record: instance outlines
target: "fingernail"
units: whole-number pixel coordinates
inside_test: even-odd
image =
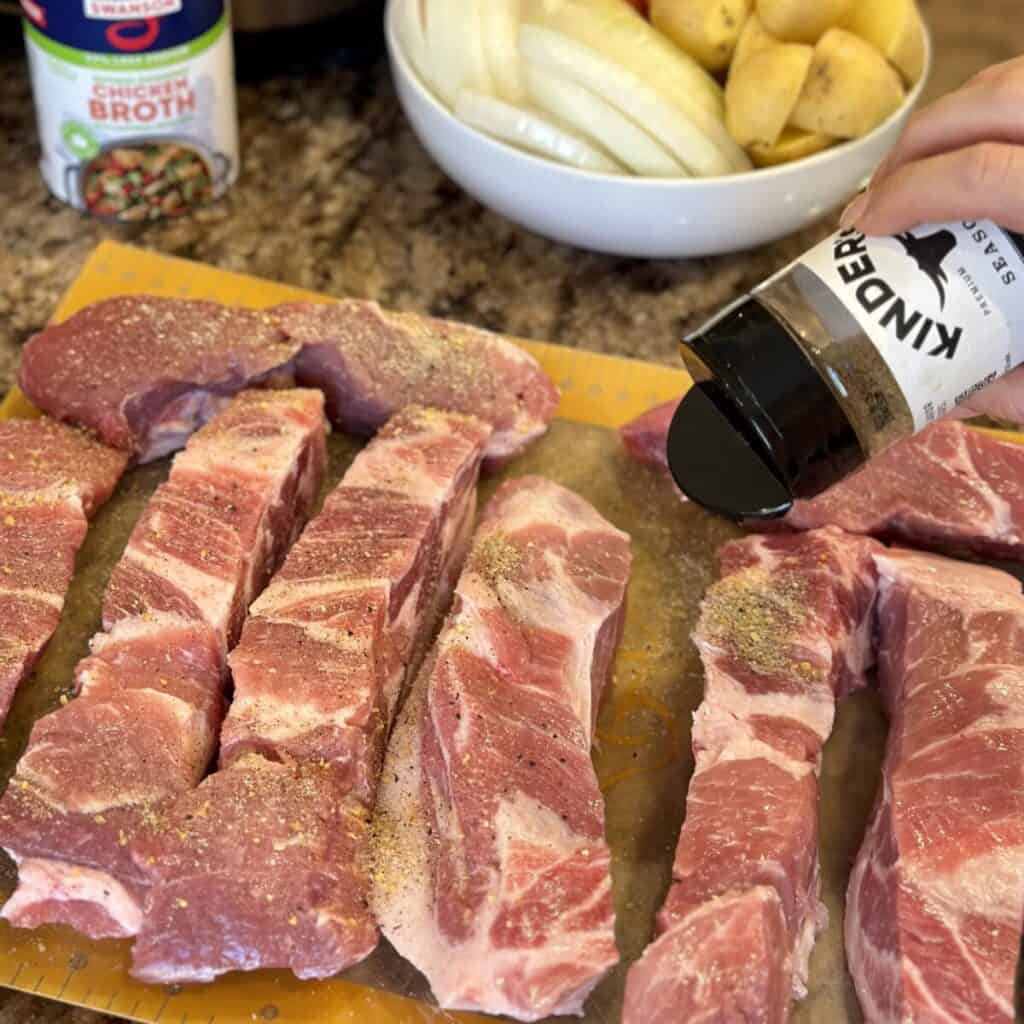
[[[840,227],[845,230],[855,226],[865,213],[869,204],[869,191],[864,191],[852,200],[842,213],[840,220]]]

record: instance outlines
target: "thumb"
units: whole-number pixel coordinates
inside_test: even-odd
[[[1017,423],[1024,423],[1024,367],[1019,367],[980,392],[957,410],[955,414],[956,418],[980,414]]]

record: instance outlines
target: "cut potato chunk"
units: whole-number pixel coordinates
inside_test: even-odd
[[[524,74],[528,89],[536,104],[577,132],[587,135],[606,149],[614,158],[639,175],[655,177],[685,177],[686,173],[682,165],[671,156],[668,151],[638,125],[595,94],[574,82],[546,72],[531,64],[524,64]]]
[[[804,88],[792,115],[791,125],[804,131],[848,139],[861,136],[873,130],[899,108],[905,96],[900,76],[874,47],[859,37],[845,30],[833,28],[827,31],[814,49],[814,55]]]
[[[523,60],[528,64],[583,86],[638,123],[667,148],[692,174],[707,176],[726,174],[749,165],[745,156],[721,123],[705,112],[700,111],[701,123],[697,124],[638,77],[589,48],[560,33],[533,25],[524,25],[520,32],[519,45]]]
[[[803,89],[814,53],[813,47],[792,43],[774,43],[752,55],[730,75],[726,91],[726,125],[736,141],[744,146],[760,145],[771,147],[777,142],[791,116]]]
[[[465,123],[496,138],[531,152],[580,169],[599,172],[621,174],[624,169],[606,154],[585,139],[540,113],[506,103],[498,99],[463,89],[456,98],[455,113]]]
[[[695,108],[707,110],[721,120],[724,114],[724,102],[721,87],[700,65],[655,29],[625,0],[523,0],[523,22],[559,31],[585,45],[640,77],[689,116]]]
[[[728,67],[744,22],[750,11],[751,0],[650,0],[650,19],[652,24],[707,69],[717,72]]]
[[[786,128],[773,146],[754,144],[750,147],[750,156],[757,167],[768,167],[787,163],[810,156],[826,149],[837,140],[825,135],[805,132],[798,129]]]
[[[521,0],[483,0],[480,11],[483,46],[485,56],[496,95],[512,103],[521,102],[526,96],[526,90],[522,79],[520,58],[518,51],[518,35],[521,10]]]
[[[870,43],[898,69],[910,85],[916,83],[923,73],[925,57],[925,33],[924,24],[915,0],[858,0],[843,19],[842,26]]]
[[[729,73],[730,77],[734,71],[744,60],[763,49],[780,41],[767,31],[756,12],[752,12],[744,23],[735,48]]]
[[[757,12],[766,29],[783,40],[814,44],[825,31],[839,22],[857,0],[757,0]]]

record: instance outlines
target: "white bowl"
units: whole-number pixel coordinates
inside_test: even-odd
[[[928,39],[924,73],[899,110],[869,135],[790,164],[716,178],[694,179],[664,179],[615,176],[578,170],[537,157],[493,139],[461,122],[422,84],[399,45],[395,22],[396,2],[390,0],[386,16],[387,45],[399,98],[417,136],[443,170],[477,200],[513,221],[551,239],[587,249],[629,257],[652,258],[700,257],[741,250],[773,241],[813,223],[848,199],[867,179],[897,139],[922,90],[931,65],[931,43]]]

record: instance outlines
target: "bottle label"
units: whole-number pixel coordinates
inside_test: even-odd
[[[231,31],[226,0],[21,0],[42,154],[41,169],[49,188],[62,200],[97,215],[123,220],[145,220],[184,213],[191,206],[217,197],[234,181],[238,171],[238,146]]]
[[[833,291],[877,349],[906,398],[918,431],[1024,361],[1024,238],[986,221],[963,221],[952,224],[921,227],[894,237],[866,237],[853,229],[841,231],[809,251],[799,261]]]

